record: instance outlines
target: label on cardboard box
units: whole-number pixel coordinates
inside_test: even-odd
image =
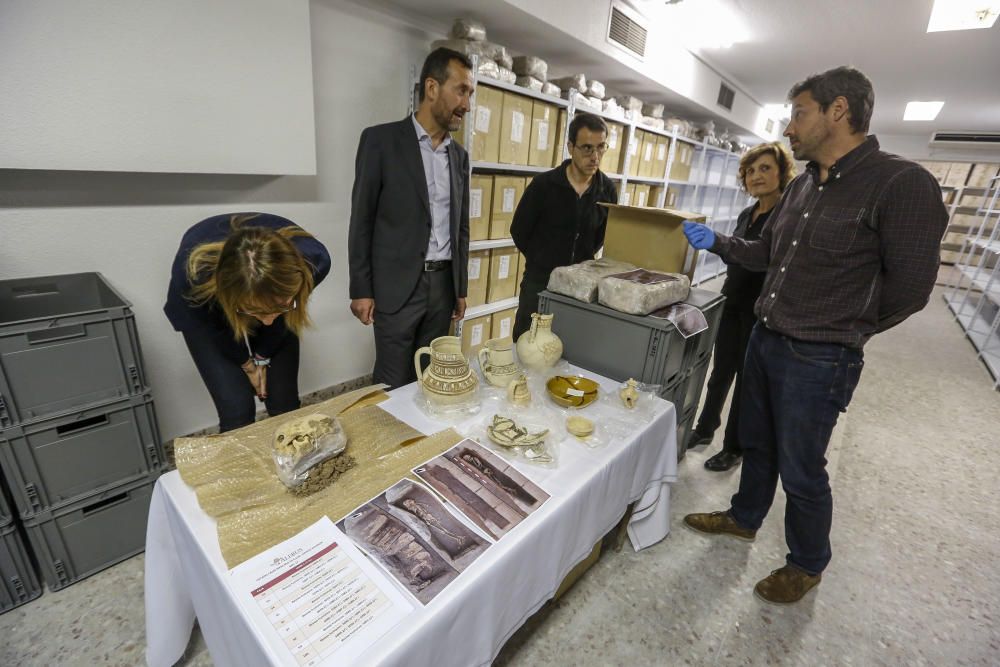
[[[660,161],[664,160],[666,156],[666,144],[659,144],[657,154],[657,160]]]
[[[622,193],[621,198],[622,202],[621,203],[626,206],[630,205],[630,192],[626,191]]]
[[[470,190],[470,218],[480,218],[482,215],[482,204],[483,192],[482,188],[475,188]]]
[[[637,206],[646,206],[646,198],[647,194],[645,191],[637,192]]]
[[[637,139],[633,136],[630,141],[628,151],[629,155],[635,155],[638,150],[638,143]]]
[[[511,332],[512,318],[509,316],[502,319],[500,323],[500,338],[505,338],[510,336]]]
[[[484,325],[481,323],[474,325],[472,329],[471,336],[471,346],[477,346],[481,344],[483,340],[483,331]]]
[[[608,143],[609,149],[613,150],[617,148],[618,140],[618,126],[612,125],[609,129]]]
[[[652,153],[653,145],[651,144],[647,144],[645,154],[643,159],[646,161],[650,161],[652,157]]]
[[[468,280],[479,280],[481,273],[481,258],[470,258],[468,266]]]
[[[545,121],[540,121],[537,127],[538,129],[537,150],[547,150],[548,142],[548,134],[549,124]]]
[[[490,123],[491,111],[489,107],[483,106],[477,106],[475,122],[475,130],[478,132],[488,132],[490,128]]]
[[[512,187],[506,187],[503,189],[502,202],[502,213],[512,213],[514,210],[514,201],[516,193],[516,189]]]
[[[520,111],[514,110],[512,113],[511,136],[511,141],[515,143],[522,143],[523,141],[525,118],[524,114]]]
[[[510,271],[510,263],[511,255],[502,255],[500,258],[500,264],[498,272],[498,277],[501,281],[509,277]]]

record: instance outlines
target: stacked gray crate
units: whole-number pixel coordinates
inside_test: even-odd
[[[538,312],[554,314],[552,328],[564,344],[563,357],[571,363],[616,380],[622,381],[632,378],[644,383],[660,385],[660,396],[674,404],[677,414],[678,458],[683,458],[688,434],[692,426],[705,382],[705,377],[720,322],[724,297],[717,293],[693,287],[685,302],[698,307],[705,315],[710,327],[705,331],[685,340],[669,320],[625,314],[598,304],[587,303],[544,290],[539,296]]]
[[[44,580],[54,591],[142,551],[150,493],[165,461],[151,396],[145,378],[131,305],[96,272],[0,281],[0,464]]]
[[[42,591],[40,584],[32,567],[22,532],[15,523],[12,508],[7,498],[7,490],[0,476],[0,613],[6,612],[39,596]]]

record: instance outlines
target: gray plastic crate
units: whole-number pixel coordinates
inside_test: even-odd
[[[622,381],[632,378],[648,384],[672,385],[683,374],[685,342],[670,321],[626,314],[595,303],[587,303],[544,290],[539,296],[539,312],[554,314],[552,329],[564,343],[563,357],[569,362],[612,379]]]
[[[708,322],[708,330],[687,339],[687,357],[686,366],[692,367],[708,359],[711,355],[719,329],[725,297],[719,293],[697,288],[692,288],[688,297],[684,302],[699,307]]]
[[[686,381],[684,389],[683,407],[679,410],[679,414],[686,415],[690,412],[696,411],[702,394],[709,366],[709,359],[704,359],[689,371],[689,375]]]
[[[22,536],[15,523],[0,527],[0,578],[0,614],[39,597],[43,590],[34,571]]]
[[[12,506],[9,500],[9,493],[6,482],[2,474],[0,474],[0,527],[4,527],[13,521],[14,516]]]
[[[147,389],[141,361],[141,353],[130,304],[96,272],[0,281],[0,428],[47,417],[85,405],[141,393]]]
[[[159,473],[165,461],[151,396],[147,393],[91,407],[69,415],[0,430],[0,463],[21,517],[28,517],[51,507],[79,500],[110,487]]]
[[[134,482],[111,489],[82,501],[48,511],[24,520],[23,524],[39,567],[40,574],[50,590],[58,590],[143,551],[145,542],[146,524],[152,490],[155,483],[154,479]]]

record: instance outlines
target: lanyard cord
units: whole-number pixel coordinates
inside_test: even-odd
[[[256,358],[250,345],[248,337],[245,331],[243,335],[250,359],[255,364],[258,381],[258,385],[262,386],[263,380],[262,373],[262,366],[256,363]]]

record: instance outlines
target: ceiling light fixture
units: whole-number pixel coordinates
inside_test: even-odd
[[[935,0],[933,6],[927,28],[927,32],[937,32],[976,29],[987,29],[992,27],[1000,14],[1000,1],[994,0]]]
[[[790,118],[791,114],[792,104],[769,103],[762,106],[767,117],[777,120],[786,120]]]
[[[903,119],[905,121],[934,121],[945,103],[943,101],[912,101],[906,104]]]

